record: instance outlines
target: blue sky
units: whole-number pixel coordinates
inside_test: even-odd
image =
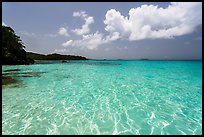
[[[2,2],[2,24],[12,27],[21,38],[25,44],[26,48],[25,50],[43,54],[54,53],[79,55],[97,59],[138,59],[142,58],[161,59],[202,59],[202,3],[183,3],[155,2],[157,3],[133,2],[122,3],[118,2],[75,2],[34,2]]]

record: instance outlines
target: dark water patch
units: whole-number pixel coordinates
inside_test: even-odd
[[[39,76],[40,74],[47,73],[45,72],[12,72],[8,73],[4,73],[3,75],[26,75]]]
[[[10,76],[8,76],[2,75],[2,85],[8,85],[15,84],[19,84],[19,81],[15,79]]]
[[[4,72],[10,72],[21,71],[21,69],[11,69],[7,70],[4,70]]]
[[[37,60],[36,59],[35,64],[55,64],[62,63],[61,60]]]
[[[22,83],[21,79],[18,78],[27,78],[36,77],[40,77],[42,73],[46,73],[44,72],[10,72],[8,73],[2,74],[2,84],[4,88],[8,86],[11,87],[22,87]]]
[[[96,63],[90,63],[87,65],[102,65],[103,66],[104,65],[113,66],[122,65],[118,63],[114,63],[102,62],[98,62]]]
[[[19,77],[33,77],[35,76],[27,75],[24,75],[20,76],[16,76]]]
[[[145,75],[145,78],[148,79],[154,79],[154,76],[150,75]]]
[[[10,73],[6,73],[2,74],[6,77],[13,78],[26,78],[37,77],[41,77],[41,73],[42,74],[47,72],[12,72]]]
[[[113,62],[102,62],[104,61],[100,62],[96,62],[82,61],[67,60],[64,60],[63,62],[60,60],[41,60],[35,63],[38,64],[75,64],[90,65],[95,65],[108,66],[112,66],[121,65],[121,64]]]
[[[66,64],[76,64],[89,65],[94,65],[107,66],[113,66],[122,65],[118,63],[108,62],[70,62]]]
[[[68,79],[72,78],[71,75],[54,75],[54,77],[64,79]]]
[[[2,75],[6,76],[7,75],[11,75],[13,73],[3,73]]]
[[[42,74],[47,72],[27,72],[23,73],[20,73],[20,76],[26,77],[24,76],[33,77],[40,77],[41,75]]]

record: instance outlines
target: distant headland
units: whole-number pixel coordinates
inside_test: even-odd
[[[19,36],[17,36],[14,30],[10,27],[6,26],[2,26],[2,65],[25,65],[34,64],[35,62],[35,60],[87,60],[87,58],[86,57],[71,55],[63,55],[55,53],[46,55],[35,53],[30,52],[26,52],[24,49],[25,47],[22,41]]]
[[[35,60],[88,60],[86,57],[73,55],[63,55],[55,53],[51,54],[44,55],[44,54],[33,53],[31,52],[27,52],[26,55],[27,57]]]

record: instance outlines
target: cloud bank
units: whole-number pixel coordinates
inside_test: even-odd
[[[133,41],[145,39],[171,39],[177,36],[180,36],[191,33],[195,31],[196,27],[202,24],[202,2],[172,2],[168,7],[164,8],[158,6],[150,5],[143,5],[139,7],[134,8],[130,8],[128,16],[123,16],[120,12],[115,9],[111,9],[107,11],[104,19],[105,29],[109,34],[105,36],[101,33],[97,31],[91,34],[86,34],[90,32],[89,25],[95,22],[94,21],[93,17],[86,15],[85,11],[75,12],[73,14],[74,17],[80,17],[84,19],[86,23],[79,29],[75,29],[71,31],[76,34],[81,36],[81,39],[77,40],[69,40],[61,45],[65,47],[70,46],[74,46],[78,47],[82,49],[86,48],[90,50],[95,50],[100,45],[114,41],[119,39]],[[60,30],[63,32],[65,33],[65,31]]]
[[[102,44],[106,43],[108,42],[104,39],[103,38],[103,34],[98,32],[98,31],[92,34],[82,35],[82,39],[76,40],[69,40],[61,45],[65,47],[70,46],[74,46],[78,47],[82,49],[86,48],[90,50],[98,49],[97,48],[98,46]]]
[[[85,11],[82,11],[78,12],[74,12],[73,15],[75,17],[80,17],[85,20],[85,24],[84,25],[83,24],[81,28],[72,30],[76,35],[80,35],[89,33],[90,31],[89,25],[95,22],[94,21],[94,20],[92,16],[88,16]]]
[[[68,41],[62,44],[62,46],[66,47],[72,45],[73,41],[74,40],[68,40]]]
[[[69,36],[67,29],[63,27],[62,27],[60,28],[59,29],[58,34],[64,36]]]
[[[124,39],[131,40],[129,41],[135,40],[148,39],[167,38],[171,38],[187,34],[193,32],[198,25],[202,23],[202,3],[200,2],[173,2],[166,8],[161,8],[157,6],[151,5],[142,5],[141,7],[133,8],[129,9],[129,16],[124,16],[118,11],[114,9],[111,9],[107,11],[104,22],[106,26],[105,30],[111,34],[113,33],[117,33]]]

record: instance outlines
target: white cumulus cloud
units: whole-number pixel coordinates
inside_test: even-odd
[[[83,18],[87,17],[87,13],[86,15],[85,11],[80,11],[76,12],[73,12],[73,16],[76,17],[85,17]]]
[[[114,32],[106,36],[106,40],[107,42],[116,40],[120,38],[120,33],[116,32]]]
[[[59,29],[58,34],[64,36],[69,36],[67,29],[63,27],[62,27],[60,28]]]
[[[123,16],[120,12],[113,9],[108,10],[105,16],[104,24],[106,25],[105,30],[112,34],[114,33],[124,39],[133,40],[147,39],[166,38],[172,38],[176,36],[181,36],[193,32],[198,25],[202,24],[202,2],[173,2],[166,8],[162,8],[158,6],[150,5],[142,5],[141,7],[133,8],[129,9],[129,16]]]
[[[82,38],[83,39],[75,40],[70,40],[65,43],[63,43],[63,46],[74,46],[78,47],[82,49],[86,48],[90,50],[94,50],[97,49],[98,46],[102,44],[106,43],[108,42],[104,39],[103,38],[103,34],[98,32],[98,31],[92,34],[83,35]]]
[[[81,29],[75,29],[71,31],[75,32],[77,35],[81,35],[81,39],[75,40],[69,40],[61,45],[65,47],[70,46],[80,47],[78,48],[83,49],[85,48],[91,50],[96,50],[99,46],[119,39],[123,39],[132,41],[134,40],[149,39],[168,38],[168,39],[187,34],[193,32],[198,25],[202,24],[202,2],[190,2],[192,3],[184,2],[186,3],[178,2],[172,2],[168,7],[164,8],[158,6],[150,5],[143,5],[139,7],[129,9],[129,16],[124,16],[118,11],[114,9],[108,10],[105,16],[104,24],[106,25],[105,30],[110,33],[105,36],[101,33],[97,31],[91,34],[85,34],[90,31],[89,26],[92,23],[94,23],[93,17],[87,15],[85,11],[75,12],[73,14],[74,17],[80,17],[84,19],[85,23]]]
[[[74,40],[68,40],[68,41],[62,44],[62,46],[66,47],[72,45],[73,41]]]
[[[86,34],[90,32],[90,30],[89,25],[93,23],[94,23],[94,18],[92,16],[88,16],[85,11],[80,11],[78,12],[74,12],[73,15],[75,17],[80,17],[85,20],[85,24],[83,24],[81,28],[74,29],[72,30],[75,34],[80,35]]]
[[[54,52],[62,52],[63,53],[68,51],[65,49],[55,49]]]

